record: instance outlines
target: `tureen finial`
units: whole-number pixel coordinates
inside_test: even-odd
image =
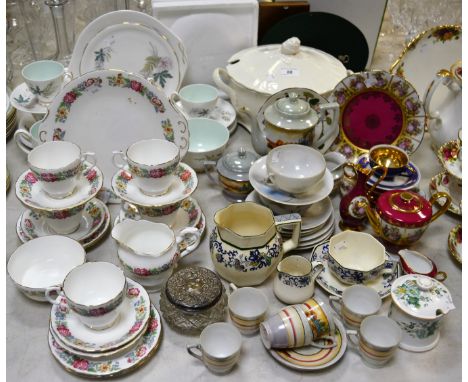
[[[281,53],[287,55],[294,55],[300,52],[300,40],[296,37],[292,37],[282,43],[281,48]]]

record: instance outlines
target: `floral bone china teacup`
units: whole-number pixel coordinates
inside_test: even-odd
[[[86,203],[81,204],[68,208],[49,210],[35,210],[44,220],[47,225],[51,228],[53,232],[63,235],[69,234],[76,231],[80,226],[84,210]]]
[[[159,206],[142,206],[134,203],[124,202],[123,201],[122,208],[126,215],[130,216],[133,220],[145,220],[157,223],[162,223],[172,227],[177,219],[177,213],[183,201],[177,201],[177,202]]]
[[[317,263],[314,268],[309,260],[299,255],[292,255],[284,259],[278,264],[277,269],[278,272],[274,281],[274,292],[277,298],[283,302],[289,304],[301,303],[313,296],[314,292],[314,285],[315,279],[324,268],[322,263]]]
[[[71,74],[66,73],[63,65],[59,62],[47,60],[33,62],[25,66],[22,70],[22,75],[29,89],[41,104],[49,104],[61,89],[65,74],[68,78]]]
[[[381,299],[377,292],[372,288],[361,285],[353,285],[346,289],[341,297],[332,295],[329,296],[329,301],[330,305],[343,319],[348,326],[356,328],[359,328],[363,319],[369,316],[377,314],[381,306]],[[338,308],[334,303],[337,303],[341,306]]]
[[[185,112],[189,114],[194,110],[209,110],[214,108],[217,102],[218,98],[218,90],[213,86],[206,84],[192,84],[183,87],[178,94],[174,92],[171,96],[171,99],[174,103],[180,100]]]
[[[51,141],[42,144],[34,148],[28,155],[28,164],[31,170],[40,182],[43,190],[50,196],[54,198],[63,198],[72,194],[82,171],[82,165],[85,160],[89,161],[94,166],[96,162],[94,153],[81,153],[81,149],[74,143],[66,141]]]
[[[335,326],[332,314],[324,302],[317,298],[313,298],[308,300],[301,304],[292,305],[285,308],[275,315],[260,324],[260,332],[262,341],[267,349],[274,348],[293,348],[311,345],[321,348],[331,348],[336,346],[336,337],[330,333],[335,333]],[[315,342],[320,339],[327,339],[330,343],[325,345]]]
[[[383,366],[390,361],[398,347],[402,337],[402,331],[396,322],[389,318],[384,316],[378,316],[374,315],[366,318],[362,321],[359,332],[352,330],[347,331],[348,338],[358,349],[365,364],[369,366],[378,368]]]
[[[264,294],[258,289],[250,287],[237,288],[234,284],[230,283],[230,287],[232,291],[228,299],[229,314],[232,322],[239,330],[243,334],[248,335],[256,333],[259,329],[260,323],[264,320],[268,307],[268,301]]]
[[[235,366],[239,359],[242,345],[242,339],[238,330],[232,325],[225,323],[214,323],[206,327],[202,332],[200,336],[200,344],[187,346],[187,350],[189,354],[203,362],[208,369],[215,373],[222,374],[229,372]]]
[[[127,165],[130,172],[134,177],[139,189],[143,194],[151,196],[157,196],[166,193],[174,180],[174,173],[180,161],[180,154],[179,149],[174,143],[161,139],[146,139],[134,143],[126,150],[126,154],[122,151],[113,151],[113,161],[116,166],[123,169]],[[120,157],[124,163],[118,163],[116,159]]]
[[[90,262],[79,266],[70,271],[65,278],[62,287],[51,287],[46,289],[46,298],[53,304],[60,304],[62,295],[66,297],[69,306],[78,317],[82,323],[92,329],[101,330],[111,327],[119,316],[119,308],[125,296],[127,288],[127,282],[122,270],[113,264],[106,262]],[[50,294],[60,292],[60,296],[55,299]]]
[[[136,221],[129,219],[115,225],[112,231],[112,237],[119,243],[118,254],[119,259],[125,270],[129,272],[131,277],[140,283],[144,286],[150,287],[155,290],[159,290],[162,284],[168,279],[177,263],[178,259],[185,257],[192,252],[197,247],[200,240],[200,233],[196,228],[188,227],[182,230],[178,236],[165,224],[149,222],[144,220]],[[183,239],[191,237],[191,243],[184,251],[179,254],[178,245]]]

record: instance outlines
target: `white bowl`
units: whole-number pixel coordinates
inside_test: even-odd
[[[11,278],[17,287],[28,297],[37,301],[48,301],[45,297],[45,290],[49,287],[61,285],[66,275],[74,268],[86,262],[86,253],[83,247],[76,241],[64,236],[52,235],[34,239],[20,246],[16,250],[11,256],[7,265],[7,270]]]

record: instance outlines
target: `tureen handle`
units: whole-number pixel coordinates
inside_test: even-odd
[[[193,227],[188,227],[184,229],[180,232],[180,233],[176,238],[176,242],[178,246],[183,240],[187,239],[190,243],[185,250],[180,253],[180,259],[188,255],[194,251],[198,246],[200,241],[200,233],[198,229]]]
[[[237,97],[234,89],[230,86],[228,84],[230,77],[228,73],[225,69],[221,68],[214,69],[212,77],[217,87],[224,91],[229,97],[232,104],[237,110],[239,106],[237,102]]]
[[[434,194],[433,194],[429,201],[429,202],[431,206],[432,207],[436,200],[441,198],[445,198],[446,200],[444,204],[440,208],[434,215],[432,215],[430,222],[432,222],[438,218],[447,211],[451,204],[452,200],[451,196],[444,192],[438,192]]]

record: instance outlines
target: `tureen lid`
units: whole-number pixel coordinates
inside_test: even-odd
[[[165,291],[167,297],[170,302],[180,308],[186,310],[197,310],[209,308],[217,303],[223,292],[223,286],[218,276],[212,271],[202,267],[195,266],[191,266],[180,270],[173,274],[168,280],[166,284]]]
[[[347,74],[346,68],[338,59],[320,50],[300,45],[300,39],[293,37],[280,44],[266,45],[245,49],[233,55],[230,59],[226,69],[231,77],[237,82],[247,88],[255,91],[270,95],[287,88],[296,87],[310,88],[321,94],[331,91]]]
[[[393,302],[406,313],[413,317],[425,319],[436,319],[446,314],[451,310],[455,309],[450,292],[442,283],[428,276],[415,274],[401,276],[392,283],[391,294]]]
[[[307,101],[300,99],[297,93],[291,92],[288,96],[280,99],[266,108],[264,114],[265,120],[271,124],[278,127],[290,130],[302,130],[309,129],[315,125],[318,121],[318,116],[316,111],[312,109]]]
[[[430,220],[432,216],[432,206],[427,200],[417,193],[409,191],[394,190],[385,192],[377,199],[377,209],[381,217],[388,222],[400,226],[405,226],[418,227],[426,225]]]
[[[225,177],[229,179],[240,181],[249,181],[249,171],[251,166],[259,157],[258,155],[250,151],[246,151],[244,147],[240,147],[237,152],[231,152],[226,154],[218,160],[217,165],[217,169],[220,174]]]

